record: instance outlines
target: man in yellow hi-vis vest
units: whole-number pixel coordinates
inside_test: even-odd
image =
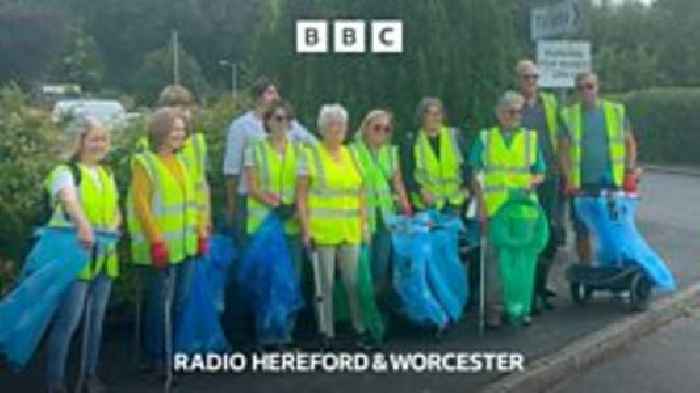
[[[473,188],[476,192],[479,202],[479,216],[482,226],[482,232],[488,233],[488,220],[496,214],[513,192],[524,192],[537,200],[536,187],[543,182],[546,169],[546,164],[537,140],[538,136],[536,131],[526,129],[520,126],[520,120],[523,103],[523,98],[520,94],[510,91],[502,96],[496,108],[499,126],[483,130],[475,140],[469,153],[469,165],[473,171]],[[485,287],[486,321],[487,327],[494,328],[500,327],[503,308],[503,295],[502,280],[496,248],[488,246],[485,251],[487,260],[484,267]],[[524,322],[529,323],[531,318],[527,314]],[[524,281],[535,277],[522,277]]]
[[[554,292],[547,288],[547,283],[550,270],[556,256],[557,248],[565,243],[565,228],[563,222],[565,199],[560,185],[561,173],[561,167],[559,151],[560,139],[566,136],[565,122],[561,119],[558,101],[554,95],[543,92],[539,89],[539,69],[531,60],[525,59],[518,62],[516,69],[520,86],[520,92],[524,99],[521,123],[524,128],[537,131],[539,144],[547,166],[547,175],[543,184],[538,189],[538,198],[548,219],[550,236],[546,247],[540,256],[536,272],[535,289],[532,308],[533,314],[539,314],[542,308],[550,309],[554,307],[549,301],[549,297],[555,296]]]
[[[635,191],[638,172],[636,168],[636,144],[624,106],[598,97],[599,86],[597,74],[590,72],[585,72],[576,76],[576,86],[581,101],[564,109],[562,115],[569,131],[569,138],[564,141],[561,146],[567,193],[574,194],[579,190],[598,190],[608,188],[623,189],[627,191]],[[592,251],[587,228],[576,216],[572,207],[572,219],[576,233],[577,251],[580,262],[590,264],[592,260]]]

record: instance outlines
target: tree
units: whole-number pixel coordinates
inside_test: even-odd
[[[70,27],[68,40],[62,54],[58,57],[53,66],[50,74],[54,81],[74,83],[80,85],[84,91],[97,91],[101,89],[105,70],[96,42],[93,37],[89,35],[78,25]]]
[[[6,6],[0,9],[0,51],[3,59],[0,63],[0,82],[16,81],[25,85],[35,81],[39,80],[50,64],[64,46],[66,38],[66,18],[63,13],[44,9],[33,9],[16,6]]]
[[[154,51],[146,55],[143,61],[143,65],[136,74],[133,80],[133,90],[138,97],[143,103],[150,104],[154,103],[163,87],[173,83],[173,56],[171,47],[166,47]],[[206,96],[211,91],[208,83],[204,77],[201,69],[195,58],[193,57],[183,49],[180,49],[179,54],[181,84],[192,90],[195,95],[199,97]]]

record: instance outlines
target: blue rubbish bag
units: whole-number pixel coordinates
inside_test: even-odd
[[[202,261],[212,297],[216,306],[216,309],[219,314],[223,313],[225,307],[225,303],[224,299],[227,279],[232,261],[238,256],[232,240],[229,236],[219,234],[215,234],[210,239],[210,252],[206,255],[202,257]]]
[[[458,237],[460,232],[465,230],[459,218],[452,216],[437,216],[433,219],[440,228],[431,230],[429,234],[431,243],[432,256],[427,266],[428,280],[435,296],[446,312],[452,322],[458,321],[461,317],[468,298],[468,284],[466,271],[459,258],[458,247]]]
[[[412,218],[406,217],[394,217],[386,221],[392,231],[392,241],[394,248],[393,286],[399,300],[398,312],[417,325],[426,327],[435,326],[442,329],[448,324],[456,321],[461,317],[468,293],[466,272],[458,257],[457,235],[463,228],[457,217],[453,219],[433,212],[419,214]]]
[[[55,312],[63,300],[63,296],[68,287],[76,280],[78,273],[89,263],[90,253],[78,242],[76,230],[68,228],[43,227],[37,231],[38,240],[27,257],[20,278],[19,285],[0,302],[0,354],[4,355],[10,366],[17,371],[24,368],[33,355]],[[117,232],[95,231],[97,255],[113,249],[119,237]]]
[[[304,303],[300,285],[287,245],[282,223],[275,214],[269,214],[258,230],[253,235],[247,246],[246,251],[238,271],[238,282],[244,297],[255,316],[257,341],[261,344],[276,344],[289,343],[298,311],[303,307]]]
[[[589,196],[577,197],[574,202],[577,215],[591,231],[597,240],[597,255],[598,263],[603,266],[622,266],[630,264],[639,264],[646,273],[657,289],[664,291],[671,291],[676,289],[676,284],[673,276],[662,259],[650,247],[636,228],[635,219],[636,211],[640,198],[626,194],[617,194],[612,196],[601,196],[595,197]]]
[[[193,261],[194,269],[190,290],[186,301],[175,325],[174,334],[174,351],[191,354],[195,353],[222,352],[230,350],[230,346],[223,333],[216,304],[215,293],[209,279],[208,267],[202,259]]]

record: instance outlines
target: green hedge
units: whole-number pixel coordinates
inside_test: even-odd
[[[62,130],[51,122],[48,113],[31,107],[27,95],[16,86],[0,87],[0,179],[0,258],[0,295],[9,288],[21,265],[23,256],[31,246],[32,219],[36,216],[36,208],[41,204],[44,178],[59,161],[56,154],[61,141]],[[209,170],[215,208],[224,206],[225,184],[221,169],[226,139],[226,131],[231,119],[239,115],[252,104],[248,96],[242,95],[234,99],[227,95],[203,108],[196,116],[197,128],[205,131],[210,153]],[[148,114],[132,124],[126,129],[112,134],[112,149],[106,162],[114,171],[120,194],[123,209],[130,180],[129,158],[137,140],[144,134]],[[133,300],[136,293],[135,289],[141,273],[130,264],[128,235],[120,243],[121,277],[116,281],[111,299],[113,306],[126,304]],[[222,217],[221,213],[215,213],[217,217]]]
[[[627,106],[630,118],[632,122],[638,142],[640,162],[667,164],[692,165],[700,165],[700,92],[700,88],[656,88],[647,90],[635,91],[624,95],[623,100]]]

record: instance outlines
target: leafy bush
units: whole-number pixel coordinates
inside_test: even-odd
[[[700,165],[700,155],[698,155],[698,146],[700,146],[700,113],[698,109],[700,105],[700,88],[657,88],[632,92],[622,96],[627,108],[638,140],[640,160],[644,162],[693,165]]]
[[[23,252],[27,249],[32,231],[31,226],[36,217],[37,208],[43,199],[43,181],[57,161],[55,152],[60,133],[50,121],[48,114],[28,107],[27,102],[28,98],[16,85],[0,89],[0,163],[0,201],[0,260],[20,260]]]

